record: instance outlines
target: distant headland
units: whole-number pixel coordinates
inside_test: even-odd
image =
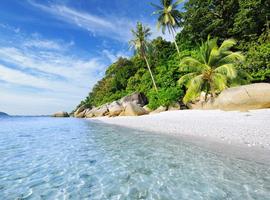
[[[9,115],[8,114],[4,112],[0,112],[0,117],[8,117]]]

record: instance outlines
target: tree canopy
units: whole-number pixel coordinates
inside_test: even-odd
[[[188,88],[178,83],[179,78],[183,80],[190,75],[191,71],[181,70],[180,65],[198,61],[202,64],[202,52],[208,52],[204,56],[211,69],[216,72],[216,80],[217,86],[214,90],[217,92],[230,85],[246,83],[249,81],[254,82],[270,82],[270,1],[266,0],[190,0],[185,1],[183,9],[173,8],[177,14],[177,26],[181,26],[175,38],[179,48],[179,56],[173,42],[166,41],[160,37],[148,42],[149,51],[143,48],[143,53],[146,56],[158,89],[158,94],[154,90],[151,75],[143,57],[141,53],[128,58],[120,58],[108,68],[103,78],[95,85],[90,93],[81,103],[89,107],[96,106],[113,101],[133,92],[141,92],[145,93],[149,100],[149,105],[153,108],[163,105],[168,105],[177,102],[182,101],[185,93]],[[161,25],[163,26],[165,21],[164,8],[173,5],[173,1],[162,1],[165,6],[156,5],[158,14],[162,16]],[[229,61],[222,66],[219,62],[227,56],[237,58],[243,62],[233,62]],[[241,76],[248,73],[251,76],[244,76],[244,82],[236,82],[231,79],[236,75]],[[206,41],[209,35],[216,39]],[[225,47],[226,53],[220,53]],[[244,61],[241,59],[243,54],[246,58]],[[212,55],[207,49],[212,49]],[[201,90],[208,91],[206,87]],[[151,30],[147,29],[147,35]],[[198,72],[197,68],[192,72]],[[204,72],[199,70],[201,75]],[[208,47],[213,44],[213,48]],[[240,54],[235,52],[243,52]]]

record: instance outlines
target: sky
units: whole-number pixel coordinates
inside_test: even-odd
[[[164,35],[156,29],[156,17],[152,15],[153,9],[148,0],[49,0],[1,0],[0,9],[0,111],[6,112],[13,115],[45,115],[54,113],[58,111],[72,111],[88,94],[96,82],[104,75],[106,68],[120,57],[130,57],[133,53],[128,47],[128,42],[131,38],[130,30],[140,21],[152,29],[152,38],[160,36],[167,40],[172,40],[169,34]],[[159,3],[159,0],[152,0],[153,3]]]

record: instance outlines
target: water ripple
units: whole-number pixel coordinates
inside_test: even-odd
[[[17,199],[94,199],[128,199],[132,200],[137,199],[161,200],[199,199],[269,199],[270,193],[270,171],[269,166],[228,157],[216,154],[190,144],[169,137],[122,128],[99,124],[95,124],[88,121],[75,119],[31,118],[10,118],[5,120],[1,120],[0,139],[0,199],[10,200]]]

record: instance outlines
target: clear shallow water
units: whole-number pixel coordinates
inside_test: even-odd
[[[183,142],[171,137],[131,130],[107,125],[92,123],[86,120],[72,119],[36,118],[10,118],[0,119],[0,199],[54,199],[160,199],[164,200],[195,199],[270,199],[270,167],[268,166],[231,158],[215,154],[190,144]]]

